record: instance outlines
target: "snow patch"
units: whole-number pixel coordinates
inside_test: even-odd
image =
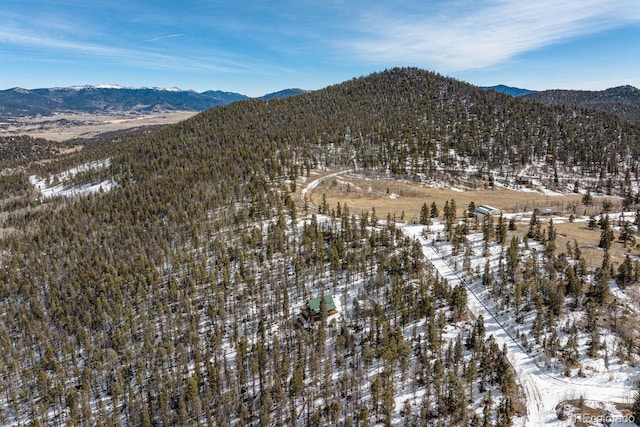
[[[57,87],[52,90],[76,90],[99,89],[128,90],[152,90],[174,92],[186,92],[188,91],[177,87],[161,88],[163,87],[142,87],[124,86],[116,84],[98,84],[96,85],[78,85],[67,87]]]
[[[90,170],[97,170],[105,168],[110,165],[110,159],[83,164],[62,173],[46,178],[42,178],[35,175],[29,176],[29,181],[40,193],[44,199],[62,196],[69,197],[99,192],[106,192],[118,185],[113,180],[109,179],[98,182],[90,182],[79,184],[69,182],[78,174]]]

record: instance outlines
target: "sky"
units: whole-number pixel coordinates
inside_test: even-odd
[[[253,1],[179,0],[2,0],[0,7],[0,90],[14,87],[33,88],[104,84],[131,86],[177,87],[199,91],[222,90],[257,96],[287,88],[317,89],[397,66],[418,67],[481,86],[501,84],[537,90],[560,88],[594,90],[629,84],[640,88],[640,0],[396,0],[392,1],[358,0],[257,0]]]

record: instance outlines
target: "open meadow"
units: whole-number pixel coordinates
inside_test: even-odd
[[[611,212],[618,212],[622,209],[620,199],[605,197],[594,197],[592,205],[586,206],[581,203],[582,194],[548,195],[528,188],[516,190],[501,187],[474,189],[463,189],[452,187],[431,187],[420,184],[394,180],[366,178],[353,173],[345,173],[322,180],[306,197],[310,211],[316,208],[325,200],[330,209],[335,209],[339,202],[342,208],[347,205],[350,213],[358,215],[375,209],[377,218],[386,219],[388,214],[397,221],[410,223],[419,221],[420,211],[425,202],[429,208],[434,201],[441,217],[445,203],[455,200],[458,218],[462,217],[472,201],[476,206],[484,204],[500,209],[505,215],[516,219],[517,230],[509,233],[523,239],[527,232],[532,213],[536,209],[552,208],[560,214],[553,217],[547,216],[539,216],[543,229],[547,228],[552,217],[557,233],[557,242],[558,254],[564,251],[569,242],[572,246],[576,241],[583,253],[588,267],[595,268],[601,265],[604,252],[598,245],[600,234],[600,228],[588,229],[588,216],[598,216],[602,211],[602,202],[606,200],[611,203]],[[619,265],[627,254],[640,256],[640,250],[634,241],[624,245],[618,239],[617,221],[613,221],[615,239],[610,250],[611,262]],[[316,171],[309,179],[316,179],[330,173]],[[575,222],[568,222],[572,212],[575,217]]]

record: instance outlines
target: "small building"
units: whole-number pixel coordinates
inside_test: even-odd
[[[499,209],[486,205],[480,205],[476,207],[475,212],[477,216],[497,216],[501,214],[501,212]]]
[[[557,216],[561,214],[561,213],[558,209],[551,207],[542,207],[540,208],[533,209],[537,216]]]
[[[529,176],[524,175],[520,175],[516,177],[516,183],[520,185],[530,185],[532,182],[532,178]]]
[[[322,297],[309,299],[301,311],[303,316],[307,319],[312,319],[316,320],[321,318],[321,305]],[[326,307],[327,315],[331,315],[337,313],[337,308],[332,296],[324,296],[325,303]]]

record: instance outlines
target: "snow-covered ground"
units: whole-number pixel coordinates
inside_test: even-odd
[[[492,334],[499,345],[507,347],[510,361],[527,396],[528,414],[524,424],[528,426],[561,425],[570,425],[557,420],[556,405],[566,400],[582,398],[608,402],[630,402],[634,392],[624,377],[611,377],[596,376],[589,378],[565,378],[556,373],[550,372],[533,357],[509,331],[508,325],[498,319],[492,304],[479,296],[480,292],[477,284],[470,284],[459,275],[433,246],[433,241],[423,237],[423,225],[403,225],[402,229],[406,234],[419,241],[426,259],[431,263],[441,277],[447,280],[451,286],[462,282],[468,290],[468,308],[474,316],[484,316],[487,337]]]

